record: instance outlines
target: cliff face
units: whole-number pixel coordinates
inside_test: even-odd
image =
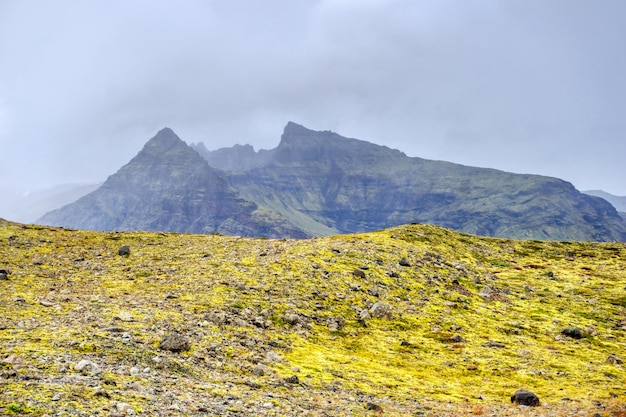
[[[169,129],[164,129],[148,142],[137,156],[108,179],[99,189],[71,204],[41,217],[39,223],[95,230],[151,230],[275,237],[301,237],[370,231],[415,222],[432,224],[478,235],[512,238],[593,241],[626,241],[626,223],[611,204],[600,198],[582,194],[569,183],[555,178],[507,173],[502,171],[408,157],[402,152],[355,139],[349,139],[329,131],[317,132],[289,122],[276,149],[255,152],[249,145],[209,151],[201,144],[189,147]]]
[[[279,215],[260,207],[255,203],[242,198],[200,155],[188,146],[168,128],[162,130],[146,144],[139,154],[112,176],[97,190],[71,204],[47,214],[40,219],[40,223],[92,230],[151,230],[193,233],[214,233],[276,237],[281,236],[303,237],[307,236]]]
[[[277,210],[299,227],[314,235],[369,231],[412,222],[429,223],[479,235],[533,239],[612,241],[626,241],[626,225],[612,206],[606,201],[580,193],[570,183],[554,178],[532,175],[524,175],[409,157],[398,151],[359,140],[345,138],[333,132],[316,132],[290,122],[286,127],[278,147],[272,150],[247,155],[247,164],[255,168],[229,171],[227,179],[245,198]]]

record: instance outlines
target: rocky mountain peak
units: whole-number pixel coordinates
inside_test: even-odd
[[[187,146],[187,144],[183,141],[176,135],[172,129],[165,127],[159,131],[156,135],[145,144],[144,150],[152,151],[165,152],[173,148],[178,147],[182,145]]]

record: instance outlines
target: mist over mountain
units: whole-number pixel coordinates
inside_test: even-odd
[[[536,175],[520,174],[411,157],[397,150],[356,139],[345,138],[331,131],[314,131],[289,121],[275,149],[255,151],[249,144],[209,151],[202,143],[188,146],[169,129],[160,131],[132,161],[109,178],[100,189],[72,204],[43,217],[41,221],[48,224],[90,229],[113,230],[166,230],[199,233],[215,232],[251,236],[281,236],[298,237],[365,232],[413,222],[433,224],[472,234],[510,238],[594,241],[626,241],[626,223],[610,203],[601,198],[581,193],[571,184],[560,179]]]
[[[410,157],[399,151],[367,142],[343,137],[331,131],[314,131],[290,122],[286,126],[279,145],[273,150],[254,152],[251,147],[235,146],[201,154],[216,167],[227,171],[227,179],[246,198],[280,212],[292,222],[313,235],[362,232],[413,222],[429,223],[480,235],[530,239],[581,240],[626,240],[626,225],[612,206],[602,199],[582,194],[569,183],[560,179],[536,175],[525,175]],[[240,160],[240,165],[227,164],[232,160]]]
[[[143,149],[126,165],[113,175],[98,189],[75,202],[45,215],[39,221],[45,224],[92,230],[136,230],[169,231],[192,233],[219,233],[235,235],[278,237],[305,237],[306,235],[275,213],[264,210],[255,203],[244,199],[197,153],[178,137],[171,129],[165,128],[147,142]]]
[[[27,192],[20,192],[13,190],[0,190],[1,195],[6,196],[3,203],[1,216],[16,222],[27,223],[32,223],[48,212],[73,202],[79,198],[97,189],[101,184],[63,184],[52,187],[41,189],[37,189]]]

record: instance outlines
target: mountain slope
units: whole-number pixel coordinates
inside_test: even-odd
[[[144,146],[137,156],[108,179],[100,188],[75,202],[45,215],[40,219],[39,223],[94,230],[139,230],[172,231],[191,233],[219,233],[240,235],[305,237],[306,235],[279,215],[239,196],[201,157],[168,128],[162,130]]]
[[[290,122],[286,127],[278,147],[272,150],[254,153],[251,148],[235,148],[203,153],[217,168],[230,169],[233,164],[219,163],[237,157],[241,159],[240,169],[228,171],[228,180],[246,198],[280,212],[294,224],[314,235],[369,231],[411,222],[429,223],[480,235],[534,239],[603,241],[626,240],[626,224],[607,201],[580,193],[569,183],[558,179],[534,175],[524,175],[409,157],[398,151],[354,139],[348,139],[330,131],[316,132]]]
[[[590,195],[602,198],[609,202],[620,212],[626,214],[626,196],[617,196],[606,192],[601,190],[588,190],[583,193]]]
[[[28,415],[197,415],[424,416],[623,416],[626,412],[626,372],[623,364],[626,347],[624,244],[519,241],[476,237],[426,225],[408,225],[372,233],[301,240],[250,239],[222,236],[127,232],[117,233],[87,232],[0,222],[0,413]],[[538,408],[512,407],[508,398],[519,388],[535,392],[543,404]],[[128,256],[118,255],[121,245],[130,247]]]

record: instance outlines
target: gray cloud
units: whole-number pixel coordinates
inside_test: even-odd
[[[552,175],[571,181],[580,189],[599,188],[625,196],[626,114],[626,26],[626,4],[620,0],[476,1],[416,0],[200,1],[131,0],[127,1],[0,0],[0,145],[4,159],[0,167],[0,186],[34,187],[64,182],[90,182],[104,179],[137,153],[145,141],[163,126],[170,126],[187,142],[204,141],[209,149],[249,142],[259,149],[276,147],[284,124],[291,120],[315,129],[325,129],[403,150],[410,155],[514,171]]]

